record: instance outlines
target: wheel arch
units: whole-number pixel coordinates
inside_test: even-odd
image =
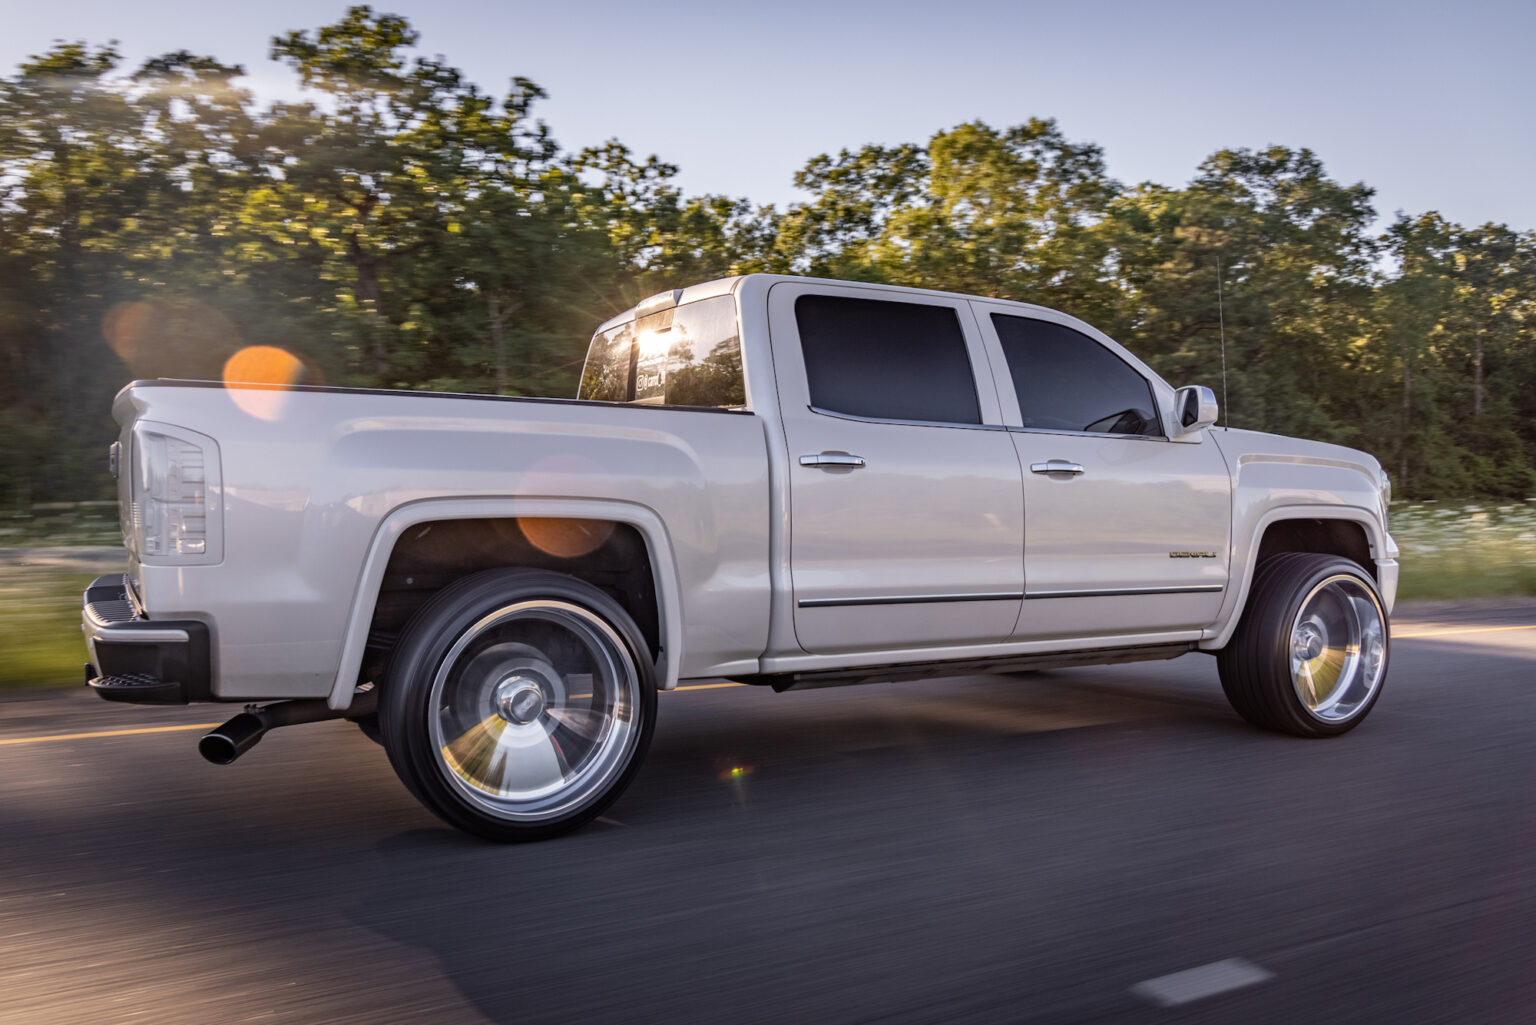
[[[1389,612],[1396,589],[1396,548],[1373,511],[1351,506],[1279,506],[1266,511],[1242,538],[1243,546],[1238,546],[1240,536],[1234,531],[1233,566],[1241,566],[1242,576],[1238,586],[1229,588],[1213,634],[1199,644],[1204,651],[1222,649],[1230,640],[1247,605],[1257,567],[1263,558],[1286,551],[1302,551],[1336,555],[1359,563],[1377,585]]]
[[[458,521],[577,520],[609,522],[632,529],[644,543],[656,608],[656,676],[661,690],[676,688],[682,643],[681,589],[673,549],[664,522],[653,509],[628,502],[594,499],[477,498],[471,499],[430,499],[398,506],[380,521],[372,537],[352,596],[339,666],[328,700],[333,709],[349,705],[368,649],[369,636],[379,610],[391,562],[409,532],[418,527]]]

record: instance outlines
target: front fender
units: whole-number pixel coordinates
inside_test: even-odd
[[[1225,646],[1235,631],[1247,601],[1256,569],[1257,555],[1263,535],[1269,526],[1277,522],[1296,519],[1341,520],[1358,523],[1364,530],[1377,570],[1377,582],[1386,610],[1390,613],[1394,603],[1398,577],[1398,547],[1384,528],[1374,510],[1355,506],[1295,504],[1272,506],[1246,521],[1240,532],[1238,524],[1234,524],[1233,545],[1233,566],[1242,568],[1239,586],[1229,588],[1212,633],[1201,641],[1200,648],[1214,651]]]

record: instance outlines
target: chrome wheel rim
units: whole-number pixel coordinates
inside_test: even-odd
[[[1375,594],[1362,581],[1346,573],[1325,578],[1308,593],[1292,624],[1289,636],[1288,661],[1295,692],[1308,714],[1323,723],[1348,722],[1367,709],[1384,676],[1388,639],[1385,615]]]
[[[469,627],[443,658],[432,682],[428,720],[438,767],[453,788],[484,811],[510,821],[536,821],[561,817],[605,792],[629,762],[638,738],[637,710],[641,707],[641,681],[624,642],[605,620],[581,606],[555,599],[519,601],[491,612]]]

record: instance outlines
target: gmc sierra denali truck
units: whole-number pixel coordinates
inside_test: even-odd
[[[1387,529],[1388,480],[1373,457],[1339,446],[1216,427],[1216,398],[1207,387],[1173,388],[1127,350],[1084,322],[1039,306],[934,291],[753,274],[657,294],[597,328],[575,400],[165,380],[133,382],[115,400],[122,436],[113,447],[129,572],[98,579],[84,595],[89,684],[105,699],[144,703],[251,702],[199,745],[210,761],[231,762],[274,726],[348,717],[383,744],[404,785],[448,823],[498,841],[546,837],[593,819],[636,773],[654,728],[656,694],[685,680],[720,677],[773,689],[1215,654],[1232,707],[1254,726],[1310,737],[1341,735],[1365,719],[1385,678],[1399,553]]]

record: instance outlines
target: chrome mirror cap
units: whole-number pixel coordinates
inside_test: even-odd
[[[1185,386],[1176,391],[1175,411],[1179,436],[1190,434],[1213,425],[1218,418],[1219,412],[1217,400],[1213,390],[1205,386]]]

